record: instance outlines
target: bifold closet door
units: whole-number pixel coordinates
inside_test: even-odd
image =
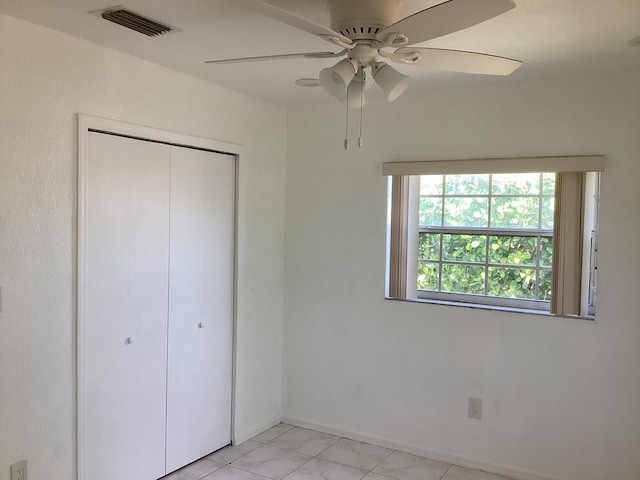
[[[171,147],[170,255],[167,399],[167,444],[166,469],[168,473],[230,443],[231,435],[231,395],[234,266],[234,221],[235,157],[194,149]]]
[[[86,476],[94,480],[133,479],[140,480],[157,479],[165,474],[165,447],[168,284],[170,169],[170,152],[168,146],[99,133],[89,133],[86,185],[85,266],[86,284],[84,334],[84,413],[84,438],[83,447]]]

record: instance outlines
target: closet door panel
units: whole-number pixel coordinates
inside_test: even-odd
[[[219,154],[210,154],[215,158],[206,165],[206,176],[210,179],[212,188],[208,189],[205,201],[206,207],[216,221],[207,223],[206,234],[206,244],[215,247],[206,249],[204,258],[205,270],[210,273],[205,276],[204,283],[206,326],[203,330],[203,341],[208,348],[203,349],[203,365],[216,367],[208,369],[206,375],[209,381],[203,383],[202,409],[219,413],[211,417],[203,433],[202,454],[204,455],[229,443],[231,434],[231,408],[233,321],[234,263],[234,240],[235,160],[233,156]]]
[[[111,480],[117,478],[156,479],[164,474],[165,431],[166,363],[169,230],[169,150],[166,146],[98,133],[89,133],[89,161],[87,166],[86,291],[85,348],[85,461],[87,473],[94,480]]]
[[[233,263],[233,227],[234,157],[172,146],[171,179],[171,234],[169,317],[167,415],[167,473],[230,443],[231,373]]]
[[[202,354],[202,329],[198,327],[204,320],[204,295],[203,284],[205,272],[202,260],[205,247],[203,229],[208,216],[204,203],[206,184],[203,159],[177,154],[180,150],[172,148],[171,187],[171,231],[170,235],[171,253],[170,259],[169,332],[168,352],[169,358],[167,412],[167,473],[199,458],[202,411],[199,407],[201,399],[200,385],[203,367],[201,360]]]

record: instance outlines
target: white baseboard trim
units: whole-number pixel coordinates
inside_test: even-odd
[[[232,444],[236,445],[242,443],[248,440],[282,422],[282,417],[275,417],[270,420],[264,423],[259,427],[255,428],[248,432],[235,433]]]
[[[465,467],[505,476],[520,480],[568,480],[560,477],[549,476],[518,468],[470,458],[438,451],[423,448],[418,446],[381,438],[354,431],[345,430],[337,427],[310,422],[292,417],[283,417],[280,421],[291,425],[306,428],[371,444],[437,460]]]

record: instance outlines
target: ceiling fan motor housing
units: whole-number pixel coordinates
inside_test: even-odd
[[[327,5],[331,22],[331,29],[353,40],[376,40],[377,33],[398,20],[400,9],[400,0],[328,0]]]
[[[369,65],[377,59],[378,55],[378,50],[375,48],[367,44],[358,44],[357,46],[348,52],[348,58],[356,61],[359,66],[364,67]]]

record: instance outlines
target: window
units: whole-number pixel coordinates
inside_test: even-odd
[[[384,173],[391,176],[388,283],[388,297],[547,311],[555,314],[588,316],[594,314],[595,285],[598,173],[585,173],[601,170],[605,159],[599,157],[573,157],[384,163]],[[546,167],[533,172],[533,167]]]
[[[543,309],[549,309],[551,286],[552,248],[555,178],[555,173],[521,173],[515,174],[431,175],[419,177],[418,259],[417,282],[418,297]]]

